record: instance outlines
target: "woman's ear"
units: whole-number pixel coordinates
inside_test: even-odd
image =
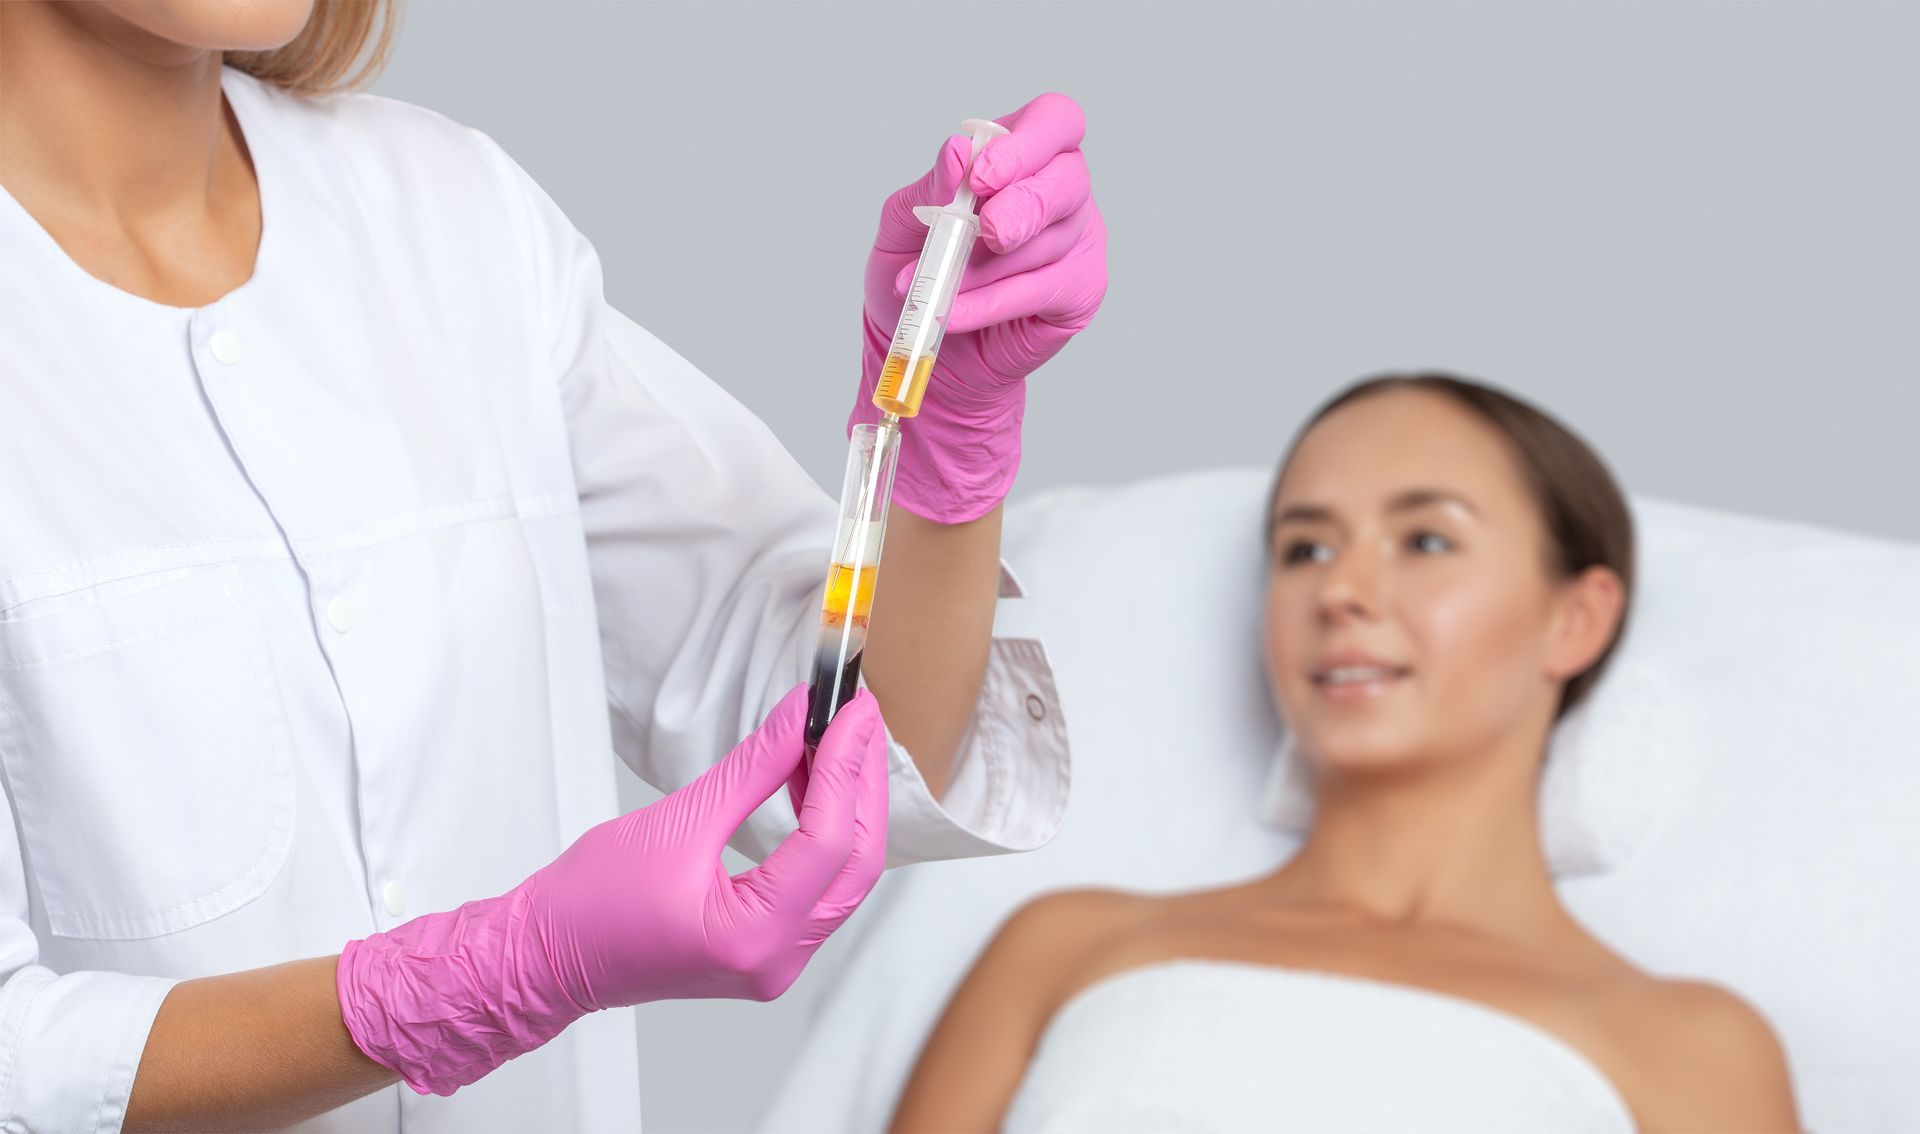
[[[1597,565],[1588,568],[1561,586],[1555,605],[1547,655],[1548,674],[1556,681],[1569,681],[1591,667],[1612,641],[1624,609],[1625,589],[1620,577],[1610,568]]]

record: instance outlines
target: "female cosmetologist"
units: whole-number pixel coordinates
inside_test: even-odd
[[[1057,94],[1028,103],[968,172],[966,139],[950,139],[926,176],[887,199],[865,278],[864,408],[923,233],[910,208],[949,200],[965,175],[983,198],[983,245],[900,468],[886,588],[866,655],[871,687],[830,729],[810,779],[800,765],[804,673],[835,510],[760,424],[683,360],[604,303],[597,257],[546,196],[489,138],[410,105],[328,90],[383,49],[391,17],[375,4],[304,0],[0,3],[0,755],[10,828],[0,854],[0,1124],[27,1129],[608,1130],[637,1128],[636,1052],[625,1006],[664,997],[775,997],[871,887],[883,864],[1036,846],[1060,820],[1066,755],[1057,713],[1027,714],[1029,694],[1051,702],[1051,676],[1030,644],[991,640],[1001,502],[1016,467],[1025,378],[1091,320],[1105,289],[1104,228],[1091,199],[1078,107]],[[673,795],[618,819],[610,750]],[[728,839],[764,863],[734,878],[719,866]],[[786,785],[799,813],[793,826],[755,808]]]

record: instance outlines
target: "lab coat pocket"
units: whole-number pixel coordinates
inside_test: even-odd
[[[265,890],[286,860],[293,833],[294,803],[290,735],[264,640],[236,565],[226,564],[101,585],[60,599],[57,610],[0,621],[0,752],[27,858],[52,933],[65,936],[120,939],[152,937],[197,925],[237,908]]]

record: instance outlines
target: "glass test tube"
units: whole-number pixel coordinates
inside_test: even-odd
[[[852,431],[841,497],[841,516],[820,617],[805,733],[805,754],[809,765],[831,718],[855,695],[866,638],[900,441],[899,427],[890,423],[857,425]]]

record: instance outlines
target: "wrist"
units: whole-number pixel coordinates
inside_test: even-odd
[[[511,1059],[539,1047],[588,1010],[567,993],[531,927],[528,895],[519,888],[499,897],[470,902],[452,911],[427,915],[344,947],[335,974],[342,1015],[354,1043],[368,1058],[392,1071],[418,1093],[448,1095]]]

